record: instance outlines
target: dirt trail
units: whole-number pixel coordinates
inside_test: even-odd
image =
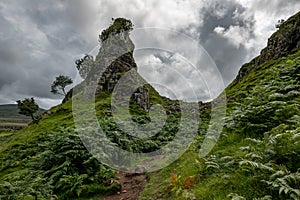
[[[147,183],[147,180],[145,175],[143,174],[131,174],[129,175],[125,173],[121,172],[119,172],[118,176],[118,180],[121,185],[121,189],[118,193],[104,198],[103,200],[138,200],[141,193],[144,189]]]

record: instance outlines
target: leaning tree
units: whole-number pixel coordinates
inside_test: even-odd
[[[35,118],[33,114],[37,112],[39,108],[39,107],[35,102],[34,98],[25,98],[25,99],[21,101],[22,100],[18,100],[17,102],[19,111],[19,114],[22,114],[26,116],[30,116],[34,122],[35,120]]]
[[[66,86],[67,86],[73,83],[73,81],[70,77],[61,75],[55,78],[57,79],[52,83],[51,88],[51,92],[54,94],[58,94],[66,96],[67,94],[65,90]]]

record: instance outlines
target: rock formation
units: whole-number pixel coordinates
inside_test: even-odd
[[[235,84],[251,71],[250,70],[254,69],[258,66],[269,60],[275,60],[290,54],[295,53],[295,51],[300,48],[300,12],[290,18],[286,21],[280,26],[278,31],[276,32],[269,38],[267,47],[261,51],[261,54],[250,62],[242,66],[237,77],[234,82]]]

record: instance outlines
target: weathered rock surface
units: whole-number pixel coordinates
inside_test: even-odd
[[[269,38],[267,47],[261,51],[261,54],[250,62],[242,66],[237,77],[234,82],[235,84],[238,82],[253,69],[266,62],[270,60],[275,60],[290,54],[297,52],[300,48],[300,12],[290,18],[286,21],[280,26],[278,31],[276,32]]]
[[[82,75],[85,77],[84,85],[84,98],[89,99],[101,92],[107,92],[112,93],[116,85],[123,75],[133,69],[136,70],[138,69],[133,56],[133,52],[135,47],[132,41],[129,36],[129,31],[123,31],[111,35],[104,41],[102,43],[101,47],[97,56],[93,63],[89,58],[88,62],[84,63],[84,69],[80,72],[85,71],[86,74]],[[143,110],[148,111],[149,107],[149,91],[143,87],[139,88],[132,94],[133,100],[136,104],[140,106]],[[74,90],[72,88],[67,94],[63,102],[65,102],[72,98]]]

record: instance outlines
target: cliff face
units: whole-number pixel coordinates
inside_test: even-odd
[[[270,60],[276,60],[280,58],[296,52],[300,49],[300,12],[290,18],[280,26],[278,31],[276,32],[269,38],[267,47],[261,51],[261,54],[250,62],[242,66],[241,70],[240,70],[238,75],[234,82],[235,84],[238,82],[253,69],[266,62]]]
[[[126,28],[126,30],[122,30],[119,25],[117,20],[110,27],[102,32],[103,35],[105,31],[105,37],[100,36],[100,38],[105,38],[105,40],[101,40],[101,47],[94,61],[91,56],[87,56],[77,63],[81,63],[77,66],[80,76],[85,79],[81,85],[75,86],[81,88],[75,90],[71,89],[68,93],[63,101],[63,103],[71,99],[73,95],[84,87],[83,91],[85,99],[90,99],[94,96],[102,92],[113,93],[117,84],[126,73],[132,70],[137,72],[137,66],[133,56],[133,54],[135,47],[129,35],[130,28]],[[138,88],[131,94],[130,103],[135,105],[142,110],[148,112],[150,107],[151,107],[150,96],[154,99],[165,102],[167,113],[177,113],[180,109],[177,101],[173,101],[165,97],[160,96],[158,92],[150,85],[136,72],[134,76],[138,76],[139,82],[143,83],[141,87]],[[125,94],[130,86],[126,87],[126,84],[135,84],[129,79],[122,87]]]
[[[86,99],[89,99],[101,92],[105,92],[112,93],[116,85],[123,75],[133,69],[136,70],[138,69],[133,56],[133,52],[135,47],[132,41],[129,36],[129,31],[120,30],[119,24],[115,21],[109,28],[102,32],[103,35],[105,31],[105,40],[101,41],[102,44],[98,54],[96,57],[95,62],[87,56],[86,59],[82,60],[81,64],[78,68],[81,76],[85,79],[84,83],[85,87],[83,92]],[[132,95],[131,100],[141,108],[147,112],[149,108],[149,90],[142,87],[136,90]],[[67,95],[63,102],[65,102],[72,98],[73,89]],[[117,30],[113,30],[115,26]]]
[[[295,52],[296,50],[300,48],[300,11],[299,13],[290,18],[280,26],[279,30],[271,36],[272,37],[268,40],[268,44],[266,48],[261,51],[261,55],[258,60],[257,64],[261,64],[267,61],[272,59],[275,60],[282,57]]]
[[[130,38],[128,33],[123,32],[114,35],[110,37],[103,42],[95,61],[91,67],[89,71],[85,80],[88,86],[97,85],[97,89],[96,94],[102,91],[112,92],[114,87],[123,74],[133,69],[137,69],[136,65],[134,61],[133,54],[134,46]],[[89,96],[92,91],[85,90],[85,94]]]

